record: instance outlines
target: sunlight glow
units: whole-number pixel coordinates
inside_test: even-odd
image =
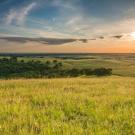
[[[130,34],[133,40],[135,40],[135,32],[133,32]]]

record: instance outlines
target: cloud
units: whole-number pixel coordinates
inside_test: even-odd
[[[61,11],[63,11],[63,9],[66,10],[72,10],[72,11],[76,10],[74,4],[75,3],[71,0],[66,1],[62,0],[53,0],[52,5],[60,8],[58,9]],[[75,1],[76,0],[74,0],[74,1]]]
[[[102,36],[100,36],[99,39],[104,39],[104,37]]]
[[[84,43],[87,43],[89,41],[86,39],[80,39],[78,40]]]
[[[15,23],[16,25],[20,25],[20,24],[24,23],[25,19],[29,13],[36,5],[36,3],[34,2],[30,4],[25,7],[20,8],[22,9],[18,9],[14,10],[16,9],[11,9],[7,15],[6,16],[4,20],[7,25],[9,25]]]
[[[104,38],[101,37],[107,38],[107,37],[111,38],[116,35],[120,35],[124,33],[128,33],[133,32],[135,23],[135,19],[119,18],[112,20],[105,20],[104,18],[97,16],[94,15],[93,12],[88,12],[88,14],[85,13],[87,12],[82,12],[86,9],[91,10],[93,9],[87,7],[90,3],[86,5],[86,2],[83,3],[87,6],[76,4],[81,0],[73,0],[75,1],[70,0],[66,1],[62,0],[38,0],[37,3],[34,2],[23,7],[19,9],[11,9],[7,15],[5,19],[5,23],[8,24],[13,24],[20,25],[19,27],[14,25],[14,29],[11,25],[7,27],[3,28],[4,24],[3,26],[1,25],[1,32],[3,32],[2,30],[5,29],[4,32],[10,34],[11,35],[15,35],[25,37],[39,37],[68,38],[95,39],[95,38],[100,40]],[[39,6],[45,10],[38,9],[40,14],[40,10],[41,10],[41,14],[45,16],[45,18],[41,18],[39,14],[39,16],[32,16],[27,17],[30,12],[37,4]],[[53,10],[59,13],[56,14],[58,15],[52,14],[52,12],[45,12],[49,10]],[[27,21],[27,25],[22,25],[25,21]],[[113,38],[117,39],[121,38],[115,37]],[[130,11],[130,13],[132,12],[134,11]],[[81,2],[86,1],[84,0]],[[24,28],[21,27],[23,26]]]
[[[94,39],[88,39],[91,40],[96,40],[96,38],[92,38]]]
[[[117,35],[113,36],[113,38],[120,39],[124,36],[122,35]]]
[[[33,42],[37,42],[48,45],[62,45],[68,43],[80,41],[84,43],[87,43],[88,40],[86,39],[65,39],[51,38],[33,38],[19,37],[0,37],[0,40],[5,40],[9,42],[15,42],[22,43]]]

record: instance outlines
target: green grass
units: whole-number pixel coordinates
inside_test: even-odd
[[[88,59],[90,60],[67,60],[63,62],[67,65],[65,66],[69,68],[75,67],[74,68],[78,67],[79,68],[102,68],[100,67],[112,68],[113,70],[113,75],[127,76],[131,76],[135,77],[135,63],[132,61],[117,60],[113,59],[115,60],[107,60],[103,59],[99,60],[98,59],[92,60]]]
[[[61,135],[135,135],[135,77],[122,77],[110,76],[112,77],[90,78],[83,78],[43,79],[34,79],[26,80],[28,79],[12,80],[0,80],[0,135]]]
[[[121,54],[119,57],[114,55],[115,56],[109,55],[111,56],[107,55],[105,56],[99,55],[95,56],[91,56],[95,59],[87,59],[89,58],[85,59],[80,59],[76,60],[72,59],[56,59],[61,62],[62,62],[65,69],[74,68],[99,68],[103,67],[108,68],[112,68],[113,70],[113,75],[123,76],[130,77],[135,77],[135,57],[133,54],[132,58],[129,54],[130,57],[127,56],[129,55],[124,55],[122,58]],[[47,57],[43,58],[32,58],[28,57],[30,58],[19,58],[20,60],[22,59],[26,61],[33,60],[38,60],[42,62],[46,62],[48,60],[52,61],[56,58],[51,58]]]
[[[135,77],[135,54],[101,54],[94,54],[96,55],[89,54],[91,55],[87,55],[81,56],[77,55],[76,58],[79,58],[76,60],[75,61],[75,56],[70,55],[72,56],[70,58],[66,57],[64,57],[68,59],[57,58],[58,61],[62,62],[63,63],[63,67],[64,69],[75,68],[102,68],[100,67],[108,68],[112,68],[113,70],[113,75],[115,75],[127,77]],[[52,57],[49,57],[49,55],[46,57],[41,58],[33,57],[22,57],[18,58],[18,60],[22,60],[26,61],[37,60],[43,62],[43,63],[47,61],[47,60],[52,61],[56,59],[56,58]],[[2,55],[0,58],[3,58]],[[84,59],[81,59],[82,58]]]

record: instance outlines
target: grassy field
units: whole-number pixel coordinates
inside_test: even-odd
[[[0,80],[0,135],[37,135],[35,134],[44,135],[135,135],[135,77],[122,77],[112,76],[110,77],[104,77],[98,78],[94,77],[90,78],[48,79],[34,79],[4,80]]]
[[[81,56],[77,55],[76,57],[71,55],[70,57],[70,55],[66,57],[65,58],[67,59],[60,58],[62,57],[57,58],[51,57],[33,58],[29,57],[19,58],[21,61],[22,59],[26,61],[35,60],[40,60],[42,62],[46,62],[48,60],[52,61],[52,60],[56,59],[61,62],[62,62],[65,69],[74,68],[91,68],[91,69],[95,68],[99,68],[103,67],[108,68],[112,68],[113,72],[113,75],[123,76],[130,77],[135,77],[135,54],[109,54],[94,54],[96,55],[92,54],[94,55],[87,55]]]
[[[49,60],[49,61],[58,60],[58,61],[63,63],[63,68],[65,69],[80,68],[78,69],[89,68],[93,69],[96,68],[103,68],[101,67],[107,68],[111,68],[113,71],[113,75],[127,77],[135,77],[135,54],[93,54],[85,55],[87,54],[82,55],[76,54],[76,55],[74,54],[73,56],[69,54],[70,55],[65,55],[65,54],[63,55],[58,57],[57,55],[49,56],[51,55],[45,56],[40,56],[38,57],[33,55],[33,56],[26,57],[25,55],[22,57],[18,57],[18,60],[30,61],[33,60],[38,61],[36,60],[43,62],[43,63]],[[3,58],[5,56],[0,56],[0,58]],[[7,58],[9,58],[8,56]]]

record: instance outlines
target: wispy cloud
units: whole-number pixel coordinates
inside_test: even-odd
[[[25,7],[23,7],[19,9],[10,9],[9,13],[8,13],[4,19],[5,23],[8,25],[12,24],[13,23],[17,24],[15,25],[20,25],[25,22],[25,19],[29,13],[36,5],[36,3],[34,2],[30,4]]]
[[[121,39],[123,40],[125,36],[123,37],[119,37],[116,35],[122,35],[124,34],[133,32],[135,23],[135,19],[133,18],[128,19],[126,18],[114,20],[104,20],[103,18],[92,15],[92,11],[87,14],[82,11],[84,11],[86,7],[83,7],[83,10],[77,3],[81,0],[73,0],[75,1],[70,0],[66,1],[60,0],[40,0],[36,3],[34,2],[20,8],[14,9],[10,9],[8,13],[5,18],[5,23],[9,25],[10,24],[16,24],[17,26],[14,25],[14,29],[11,25],[7,27],[3,28],[4,24],[3,26],[1,25],[2,28],[1,32],[3,32],[2,30],[7,31],[6,33],[7,33],[19,36],[32,37],[38,37],[65,38],[69,38],[94,39],[100,40],[105,39]],[[39,8],[38,11],[40,14],[39,10],[41,10],[42,17],[44,16],[45,18],[41,18],[40,15],[38,17],[28,16],[31,10],[37,6],[37,3],[42,8],[44,8],[44,10]],[[54,9],[58,9],[58,12],[56,16],[51,13],[51,12],[52,11],[48,12],[48,9],[52,10],[52,6]],[[27,25],[21,25],[25,22],[27,22]]]

